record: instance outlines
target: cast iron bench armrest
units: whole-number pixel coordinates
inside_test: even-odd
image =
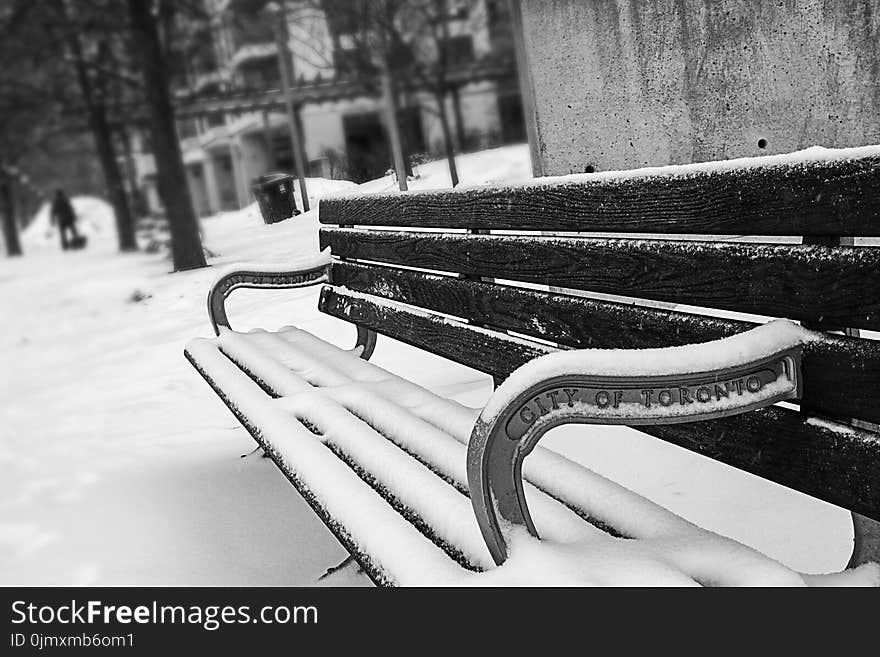
[[[495,562],[500,565],[507,559],[506,528],[521,525],[537,538],[538,534],[530,515],[523,488],[522,463],[546,432],[557,426],[570,423],[627,425],[634,426],[693,422],[740,414],[802,396],[801,345],[797,343],[796,334],[790,343],[750,361],[731,357],[727,363],[715,362],[713,369],[698,371],[670,367],[669,373],[622,376],[607,358],[596,367],[577,368],[577,351],[552,353],[524,364],[500,386],[479,416],[469,441],[467,469],[471,501],[480,529]],[[766,330],[762,327],[741,335],[717,341],[707,348],[723,350],[723,344],[737,342],[740,347],[746,336]],[[621,359],[643,350],[618,350]],[[601,350],[581,350],[584,357]],[[809,340],[807,332],[793,326]]]
[[[220,335],[220,328],[231,329],[225,306],[226,299],[234,290],[242,288],[263,289],[286,289],[312,286],[329,282],[329,256],[325,262],[316,261],[301,268],[290,267],[273,270],[256,266],[228,272],[217,279],[209,291],[207,299],[208,313],[215,334]],[[367,361],[375,348],[376,332],[357,324],[357,338],[354,350],[360,349],[359,356]]]

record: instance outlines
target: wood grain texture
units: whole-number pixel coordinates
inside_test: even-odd
[[[406,270],[352,263],[333,263],[330,277],[334,285],[458,317],[469,322],[547,340],[571,348],[646,348],[675,346],[720,339],[754,328],[753,323],[546,292]],[[827,334],[825,341],[807,345],[804,354],[805,387],[803,401],[816,413],[828,416],[880,422],[880,342]]]
[[[880,236],[880,157],[866,157],[861,159],[697,173],[684,176],[649,177],[575,182],[537,182],[515,187],[491,187],[398,194],[381,194],[325,199],[320,202],[320,221],[325,224],[518,230],[715,234]]]
[[[880,435],[856,429],[836,431],[821,425],[795,411],[772,407],[738,416],[691,424],[638,427],[640,431],[773,481],[873,518],[880,518]],[[500,333],[492,333],[425,313],[412,311],[387,303],[350,295],[329,287],[322,289],[320,310],[346,321],[367,325],[381,333],[492,375],[506,374],[531,359],[553,349],[542,345],[532,345]]]
[[[691,305],[869,329],[880,329],[880,248],[775,244],[694,242],[666,240],[602,239],[571,237],[477,235],[325,228],[320,231],[321,248],[330,247],[336,256],[448,272],[521,281]]]
[[[554,351],[551,347],[508,339],[504,342],[506,350],[499,350],[495,332],[448,321],[442,317],[425,312],[420,313],[385,304],[362,300],[325,287],[322,292],[318,307],[321,311],[356,324],[367,326],[407,344],[422,348],[427,344],[435,345],[441,355],[452,354],[451,359],[482,372],[506,376],[518,366],[538,356]]]

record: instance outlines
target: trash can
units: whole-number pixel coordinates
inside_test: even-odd
[[[296,206],[294,191],[294,177],[288,174],[280,173],[272,173],[258,177],[252,181],[252,190],[258,202],[263,219],[266,224],[276,223],[301,213]]]

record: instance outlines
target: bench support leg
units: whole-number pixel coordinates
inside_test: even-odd
[[[369,360],[375,348],[377,336],[375,331],[361,325],[357,325],[357,339],[355,349],[360,349],[359,357],[365,360]]]
[[[854,540],[853,552],[847,567],[852,568],[871,561],[880,563],[880,522],[853,512]]]

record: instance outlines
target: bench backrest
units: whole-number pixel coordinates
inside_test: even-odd
[[[803,362],[805,383],[800,408],[777,406],[740,416],[693,424],[638,427],[644,432],[869,516],[880,518],[880,341],[851,334],[880,330],[880,250],[869,244],[880,235],[880,149],[866,148],[587,176],[512,186],[326,199],[320,204],[321,246],[332,249],[331,284],[321,293],[320,310],[488,373],[499,381],[529,359],[559,348],[647,348],[703,342],[739,333],[772,317],[786,317],[821,331],[849,330],[850,335],[826,333],[826,339],[806,346]]]

